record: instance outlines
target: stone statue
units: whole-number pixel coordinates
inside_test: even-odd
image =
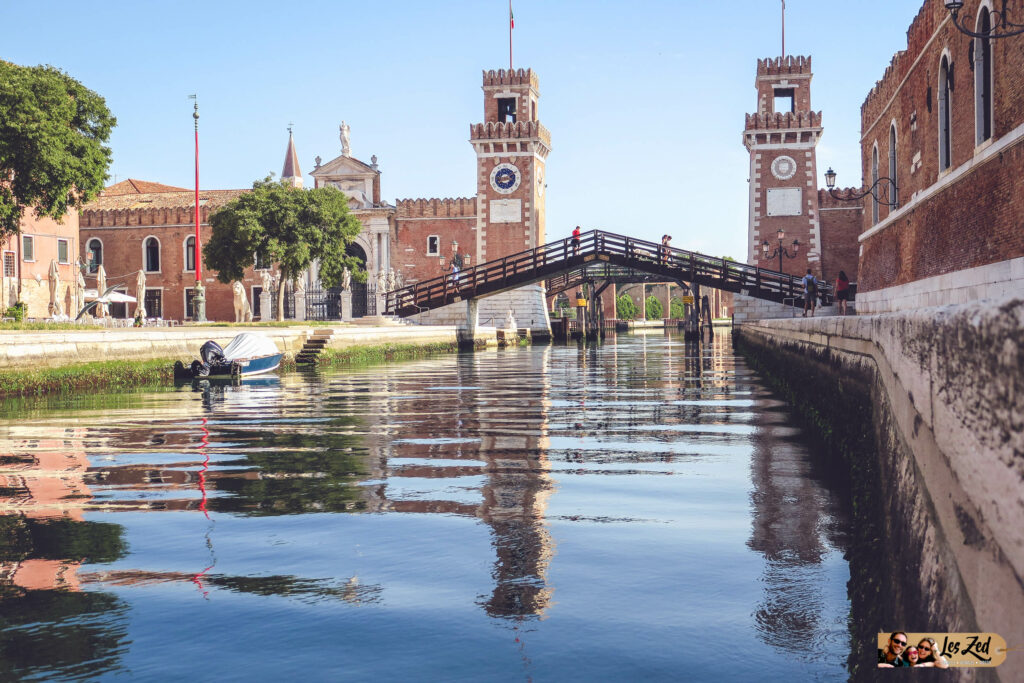
[[[295,291],[300,292],[304,292],[306,288],[306,281],[304,273],[295,279]]]
[[[343,271],[341,287],[342,290],[345,291],[349,290],[351,286],[351,273],[348,267],[346,266]]]
[[[350,128],[343,120],[339,127],[340,139],[342,146],[342,155],[346,157],[351,156],[350,149]]]
[[[272,286],[272,278],[271,274],[269,270],[261,270],[260,274],[263,291],[268,293],[271,292]]]
[[[252,322],[252,317],[251,308],[246,296],[244,285],[239,281],[234,281],[232,287],[234,298],[234,306],[235,322]]]
[[[377,276],[377,289],[379,294],[387,292],[387,275],[385,270],[379,270]]]
[[[77,272],[76,289],[76,306],[80,309],[85,305],[85,291],[86,285],[83,273],[80,267],[76,268]]]
[[[397,287],[397,282],[396,275],[394,269],[388,269],[386,279],[387,291],[394,291]]]
[[[506,330],[516,330],[517,328],[516,322],[513,313],[512,309],[509,309],[506,317],[504,326]]]
[[[320,168],[322,160],[320,156],[319,155],[315,157],[315,169],[313,170]]]

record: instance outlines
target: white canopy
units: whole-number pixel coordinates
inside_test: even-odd
[[[102,299],[102,303],[132,303],[137,302],[135,298],[115,290],[109,293],[106,298]],[[99,297],[96,289],[85,289],[85,301],[97,300]]]
[[[271,355],[280,353],[273,341],[262,335],[255,333],[240,333],[224,349],[224,357],[228,361]]]

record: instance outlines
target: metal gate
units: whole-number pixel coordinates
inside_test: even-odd
[[[341,298],[342,290],[338,288],[331,288],[326,290],[318,289],[306,290],[306,320],[341,320]]]

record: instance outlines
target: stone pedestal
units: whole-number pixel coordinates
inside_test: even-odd
[[[267,289],[263,289],[260,294],[260,309],[261,313],[260,318],[261,321],[269,321],[273,319],[272,314],[272,293]]]
[[[350,288],[341,292],[341,319],[344,321],[352,321],[352,293]]]
[[[304,289],[297,289],[294,293],[294,319],[297,321],[306,321],[306,293]]]

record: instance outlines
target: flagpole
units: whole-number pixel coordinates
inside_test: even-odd
[[[782,0],[782,57],[785,58],[785,0]]]
[[[509,13],[510,17],[509,24],[509,71],[513,71],[513,56],[512,33],[514,26],[514,19],[513,17],[511,0],[509,0]]]

